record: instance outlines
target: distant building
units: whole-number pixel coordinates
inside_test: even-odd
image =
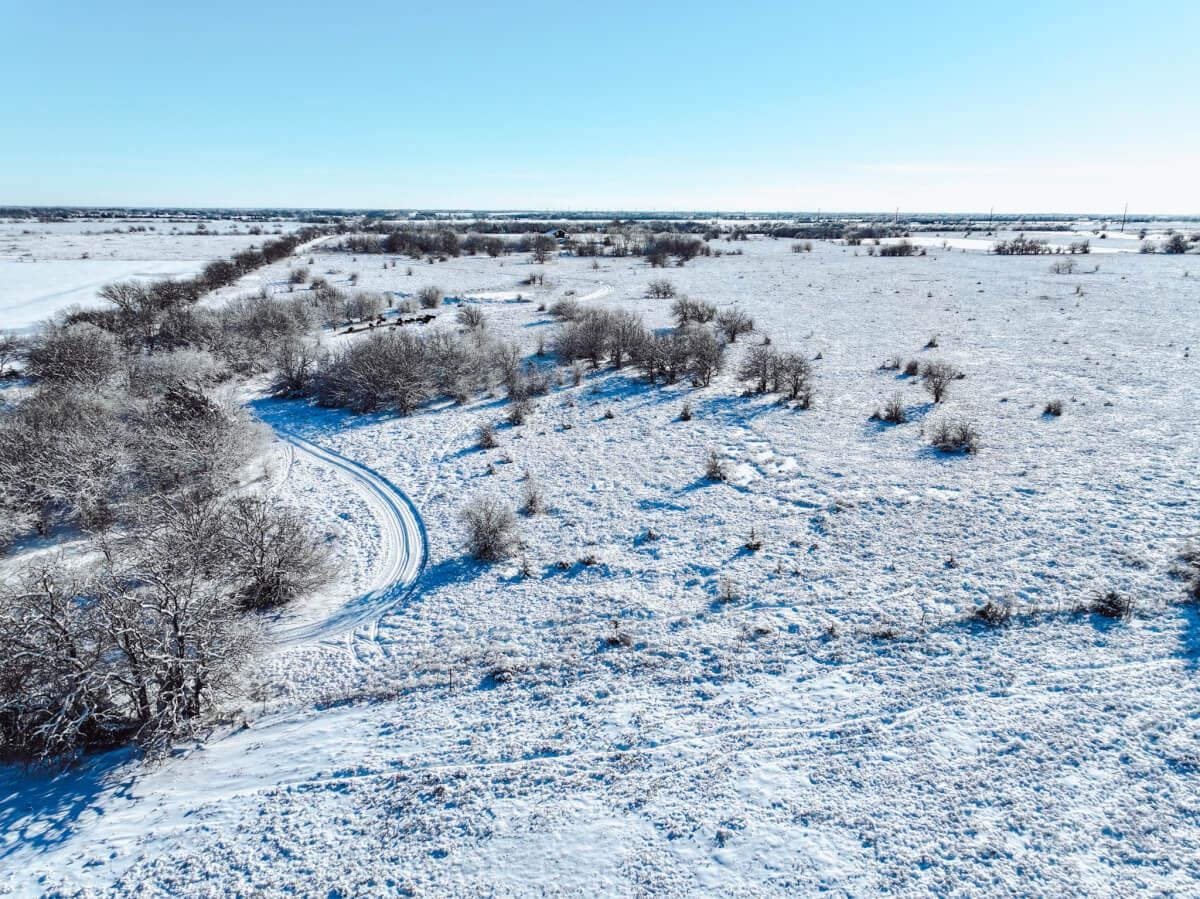
[[[544,232],[544,235],[560,241],[566,239],[568,235],[563,229],[551,229]]]

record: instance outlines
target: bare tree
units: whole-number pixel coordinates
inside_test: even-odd
[[[776,360],[772,377],[776,385],[775,389],[785,391],[790,399],[798,401],[802,408],[810,408],[813,393],[812,376],[812,365],[805,357],[797,353],[786,353],[780,355]]]
[[[738,376],[740,380],[751,382],[755,393],[766,393],[776,373],[779,355],[769,346],[760,344],[750,347],[743,356],[738,371]]]
[[[940,361],[927,362],[923,367],[922,372],[925,388],[932,396],[935,403],[940,403],[946,397],[950,384],[959,377],[959,371],[951,364]]]
[[[720,311],[716,320],[728,343],[735,343],[738,336],[752,332],[754,328],[754,320],[739,307],[731,307]]]

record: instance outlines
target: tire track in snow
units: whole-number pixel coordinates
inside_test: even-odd
[[[359,495],[380,523],[380,560],[371,588],[355,597],[322,620],[281,626],[274,632],[281,646],[291,646],[349,632],[348,640],[355,641],[354,630],[364,624],[371,624],[406,596],[426,566],[428,555],[428,542],[424,523],[409,497],[375,471],[288,431],[274,428],[279,438],[295,449],[338,471]]]

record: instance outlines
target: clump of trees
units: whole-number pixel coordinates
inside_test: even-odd
[[[566,362],[587,361],[596,369],[606,362],[619,369],[629,363],[636,367],[649,382],[672,384],[684,377],[689,377],[694,386],[708,386],[724,364],[725,340],[710,326],[690,319],[678,328],[663,332],[649,332],[638,315],[626,310],[587,309],[562,324],[554,344],[555,352]]]
[[[325,581],[330,571],[326,558],[295,518],[254,497],[227,498],[191,494],[173,497],[158,494],[139,505],[137,518],[120,538],[97,535],[92,545],[94,561],[71,565],[60,559],[36,564],[0,588],[0,755],[35,759],[63,756],[81,749],[135,740],[145,745],[160,745],[191,730],[208,707],[226,690],[256,645],[258,628],[246,611],[279,605]]]
[[[908,239],[903,239],[893,244],[886,244],[879,246],[877,251],[879,256],[884,257],[907,257],[917,254],[917,249]]]
[[[1049,254],[1051,250],[1047,241],[1026,237],[1022,234],[1010,239],[1000,241],[993,245],[992,252],[998,255],[1036,255]]]
[[[799,353],[781,353],[768,344],[760,344],[749,348],[744,354],[738,369],[738,379],[749,382],[752,393],[779,393],[798,404],[799,408],[810,408],[814,393],[813,371],[811,362]]]

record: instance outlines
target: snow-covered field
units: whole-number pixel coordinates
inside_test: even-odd
[[[708,389],[648,387],[627,372],[598,371],[541,399],[525,426],[499,425],[500,448],[477,450],[474,429],[506,414],[502,397],[428,408],[411,417],[359,416],[257,398],[256,415],[319,450],[279,450],[274,487],[334,540],[344,560],[343,582],[277,624],[278,644],[249,676],[244,699],[208,739],[148,768],[108,755],[63,774],[0,771],[0,886],[20,895],[502,895],[1195,895],[1200,888],[1199,616],[1168,571],[1183,542],[1200,534],[1200,259],[1123,253],[1078,257],[1079,272],[1052,275],[1047,257],[997,257],[932,243],[925,257],[879,258],[829,242],[797,255],[786,240],[712,244],[742,252],[663,271],[634,259],[454,259],[440,264],[318,253],[313,268],[334,282],[410,294],[431,283],[456,298],[430,327],[452,327],[456,301],[480,303],[494,332],[532,348],[555,327],[536,307],[572,292],[586,304],[639,311],[653,327],[669,325],[669,301],[645,298],[647,281],[665,276],[692,297],[748,309],[759,331],[732,347],[731,361],[762,336],[816,360],[817,400],[806,412],[742,394],[730,366]],[[526,471],[544,487],[551,512],[522,520],[526,560],[485,568],[464,560],[456,512],[467,497],[493,492],[517,504]],[[916,381],[879,366],[889,357],[951,360],[967,374],[937,409]],[[970,417],[981,434],[978,455],[946,457],[931,450],[922,431],[943,414]],[[1072,611],[1107,589],[1132,596],[1136,613],[1124,623]],[[969,615],[988,598],[1012,600],[1019,613],[1010,627],[990,630]],[[867,421],[874,408],[898,391],[910,418],[896,427]],[[703,480],[708,450],[723,457],[729,481]],[[1060,419],[1041,415],[1050,399],[1064,402]],[[284,278],[283,263],[260,273],[265,283]],[[519,283],[536,270],[546,286]]]
[[[206,233],[195,234],[198,223],[153,223],[154,230],[129,230],[150,227],[145,221],[103,221],[75,221],[56,223],[0,222],[0,330],[29,331],[41,321],[70,306],[94,304],[97,289],[113,281],[196,275],[207,262],[270,239],[276,231],[287,233],[299,226],[292,221],[262,225],[263,234],[251,235],[246,224],[214,221],[204,223]]]

